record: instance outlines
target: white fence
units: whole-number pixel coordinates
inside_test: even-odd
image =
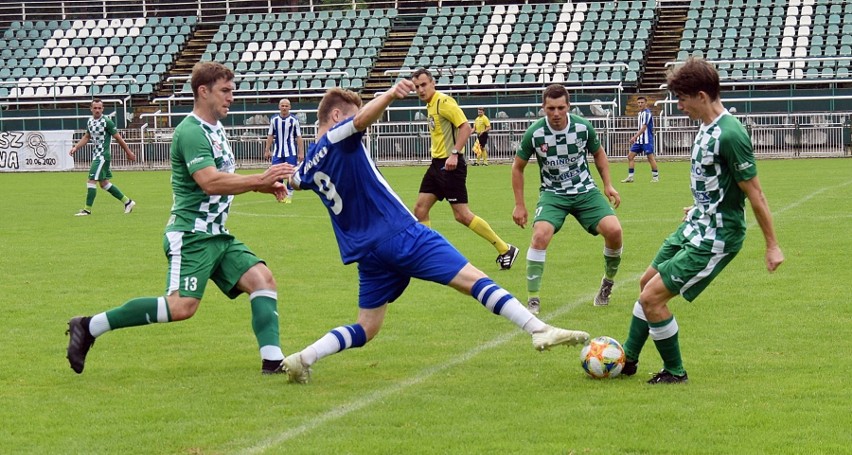
[[[752,135],[756,156],[761,157],[799,157],[844,156],[852,134],[852,112],[787,115],[737,115]],[[426,122],[381,122],[371,127],[367,137],[375,160],[381,165],[412,165],[425,164],[430,161],[430,138]],[[127,169],[166,169],[170,166],[169,152],[172,129],[147,129],[142,138],[138,129],[121,132],[139,158],[135,164],[127,161],[119,147],[113,143],[113,167]],[[685,117],[656,118],[655,144],[658,159],[688,159],[693,139],[698,129],[698,123]],[[489,136],[489,161],[508,162],[512,160],[527,127],[537,119],[531,118],[492,120],[492,130]],[[636,130],[636,119],[632,117],[614,117],[610,118],[590,118],[610,158],[616,160],[626,158],[630,146],[629,140]],[[229,128],[228,132],[238,165],[244,168],[257,168],[267,166],[263,157],[267,128],[259,126]],[[89,154],[85,150],[75,155],[75,168],[80,170],[89,168]],[[315,125],[304,125],[302,129],[306,144],[312,143],[315,132]],[[78,140],[82,133],[77,131],[74,141]],[[471,137],[468,150],[472,149],[473,141]]]

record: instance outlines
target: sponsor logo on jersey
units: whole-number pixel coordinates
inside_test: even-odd
[[[735,166],[736,170],[741,172],[750,168],[754,165],[753,164],[749,162],[744,162],[746,163],[735,163]]]
[[[698,204],[708,204],[713,201],[709,192],[703,191],[693,191],[694,200]]]

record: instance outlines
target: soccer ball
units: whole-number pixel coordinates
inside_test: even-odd
[[[605,336],[601,336],[592,340],[588,345],[584,346],[580,354],[581,365],[587,374],[594,379],[611,378],[618,376],[621,372],[625,363],[625,354],[622,347],[619,342],[612,338]]]

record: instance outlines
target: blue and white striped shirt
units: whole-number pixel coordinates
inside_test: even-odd
[[[642,126],[646,126],[645,131],[639,135],[635,143],[638,144],[653,144],[653,115],[650,109],[648,108],[638,113],[638,126],[640,130]]]
[[[272,156],[278,158],[284,158],[292,156],[297,156],[298,152],[296,138],[301,136],[301,131],[300,124],[295,115],[291,114],[286,117],[281,117],[280,114],[275,114],[271,120],[268,134],[274,137]]]

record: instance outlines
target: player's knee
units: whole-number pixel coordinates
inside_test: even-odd
[[[622,228],[619,223],[614,225],[610,230],[609,234],[607,238],[614,243],[621,244],[623,236],[623,232]]]
[[[456,221],[468,227],[473,220],[474,216],[472,213],[464,213],[454,212],[454,217]]]
[[[623,231],[621,226],[617,219],[613,215],[611,218],[608,216],[598,224],[598,232],[604,237],[608,244],[616,244],[620,245],[622,241]]]
[[[360,323],[363,328],[365,332],[367,342],[371,341],[371,340],[377,336],[381,328],[381,323],[361,322]]]
[[[420,203],[416,203],[414,207],[414,214],[416,218],[421,221],[428,219],[429,208]]]
[[[247,291],[252,292],[263,289],[270,290],[276,290],[277,286],[273,275],[270,269],[263,263],[258,263],[248,271],[244,277],[248,282]]]
[[[177,297],[175,293],[167,299],[171,321],[182,321],[191,318],[196,312],[201,301],[198,299],[186,297]]]

